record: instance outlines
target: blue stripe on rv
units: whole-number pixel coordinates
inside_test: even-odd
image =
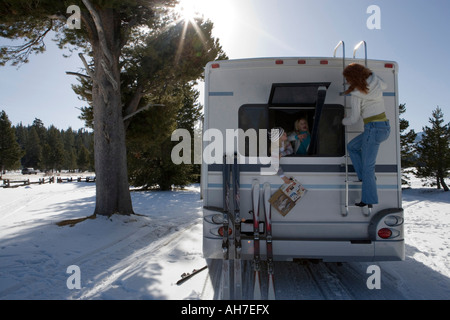
[[[314,172],[316,173],[320,172],[333,173],[345,173],[345,166],[339,165],[319,165],[297,164],[283,164],[282,167],[284,172],[305,172],[310,173]],[[240,164],[240,172],[260,172],[261,168],[269,168],[269,165],[247,164]],[[399,170],[397,165],[376,165],[376,172],[381,173],[395,173]],[[213,172],[222,172],[223,164],[209,164],[208,167],[208,171]],[[354,173],[354,169],[352,165],[349,165],[349,171]]]
[[[216,96],[214,97],[223,96],[234,96],[234,92],[209,92],[209,96]]]
[[[304,187],[309,190],[340,190],[345,189],[345,184],[338,184],[334,185],[330,184],[303,184]],[[397,190],[399,185],[377,185],[378,190]],[[222,184],[214,183],[209,183],[208,188],[222,189]],[[240,187],[241,190],[246,189],[251,190],[252,186],[251,184],[241,184]],[[360,190],[362,185],[358,185],[349,185],[349,189],[354,190]],[[283,184],[271,184],[271,187],[277,189]],[[262,187],[264,185],[261,185],[261,189]]]
[[[386,97],[395,97],[396,95],[396,93],[394,92],[383,92],[383,96]],[[350,97],[351,95],[351,93],[350,93],[344,96]]]
[[[234,92],[209,92],[209,96],[219,97],[220,96],[234,96]],[[396,95],[396,93],[394,92],[384,92],[383,95],[385,97],[395,97]],[[346,96],[351,96],[351,94],[350,94]]]

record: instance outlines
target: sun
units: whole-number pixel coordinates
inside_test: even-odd
[[[195,21],[195,18],[197,18],[201,16],[199,5],[199,1],[197,0],[179,0],[179,4],[175,7],[175,12],[180,15],[181,20],[183,20],[186,22],[191,22]]]
[[[175,59],[175,63],[179,64],[178,63],[180,60],[184,45],[186,33],[188,29],[189,25],[193,27],[198,36],[204,44],[206,40],[197,22],[197,18],[202,18],[202,16],[199,12],[198,7],[204,1],[198,0],[179,0],[178,4],[174,9],[175,12],[179,17],[175,24],[177,24],[184,21],[184,24],[177,51]]]

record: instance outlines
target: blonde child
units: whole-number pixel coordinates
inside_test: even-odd
[[[308,151],[309,145],[311,141],[311,136],[309,131],[309,127],[306,118],[301,118],[296,121],[294,125],[295,131],[289,135],[288,140],[294,142],[294,149],[296,155],[306,155]]]

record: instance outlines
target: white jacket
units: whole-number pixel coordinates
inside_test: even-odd
[[[343,125],[351,125],[357,123],[361,116],[364,119],[380,114],[386,111],[383,98],[383,92],[387,87],[386,83],[380,78],[373,73],[367,80],[369,91],[367,94],[363,93],[358,90],[353,91],[351,94],[351,114],[342,120]]]

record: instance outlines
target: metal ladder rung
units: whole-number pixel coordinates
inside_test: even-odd
[[[357,204],[351,204],[353,205],[348,205],[348,207],[353,207],[364,208],[366,207],[362,207],[355,205]],[[369,209],[374,207],[372,206],[374,205],[365,205],[370,207],[369,208]]]
[[[350,208],[360,208],[363,214],[368,217],[369,216],[372,214],[373,207],[361,207],[354,205],[348,205],[346,208],[347,211]]]

